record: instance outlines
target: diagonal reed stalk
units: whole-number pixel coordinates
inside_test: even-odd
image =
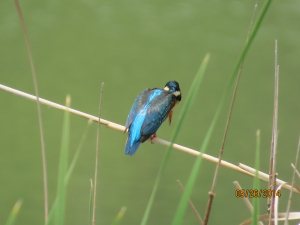
[[[270,154],[269,175],[269,179],[268,190],[271,190],[272,193],[275,189],[276,187],[276,154],[277,150],[278,130],[278,104],[279,74],[279,66],[277,62],[277,40],[275,40],[275,77],[274,100],[273,121],[272,134],[271,147]],[[273,224],[271,219],[273,216],[274,203],[273,202],[274,199],[272,195],[271,197],[269,197],[267,202],[267,206],[269,217],[269,224]]]
[[[48,190],[47,177],[46,156],[45,148],[44,137],[43,129],[41,112],[39,98],[37,81],[36,76],[35,69],[34,65],[28,37],[26,29],[25,24],[19,4],[18,0],[14,0],[18,14],[21,24],[24,35],[30,63],[34,85],[35,93],[37,101],[37,107],[39,123],[40,134],[41,142],[42,160],[43,168],[43,172],[44,192],[44,203],[45,219],[45,223],[47,223],[48,219]]]
[[[249,210],[252,215],[253,213],[253,207],[251,203],[248,198],[248,197],[245,196],[242,198],[245,204]],[[233,182],[236,188],[236,190],[241,190],[242,188],[238,182],[236,181]],[[260,220],[259,223],[258,221],[259,225],[264,225]]]
[[[252,215],[253,212],[253,207],[251,203],[248,198],[248,197],[245,196],[243,197],[242,198],[245,204],[249,210]],[[233,183],[235,186],[237,191],[238,190],[242,190],[242,188],[238,182],[239,181],[234,181]]]
[[[177,123],[171,138],[171,140],[169,144],[162,163],[157,176],[147,207],[141,223],[141,225],[146,225],[150,212],[152,205],[158,186],[159,182],[164,171],[171,154],[172,145],[175,141],[178,135],[187,112],[190,107],[195,95],[196,94],[202,80],[207,64],[209,60],[209,54],[207,54],[203,60],[198,72],[196,75],[194,80],[192,84],[181,112]]]
[[[20,210],[22,204],[22,200],[20,198],[15,204],[11,212],[5,225],[13,225]]]
[[[229,111],[227,120],[224,133],[221,147],[219,155],[219,160],[216,167],[212,185],[211,189],[209,193],[209,197],[206,210],[205,217],[205,224],[209,223],[208,222],[209,217],[214,197],[215,193],[215,189],[219,172],[219,170],[224,150],[225,143],[231,118],[232,113],[238,86],[242,70],[243,65],[243,61],[242,60],[239,70],[235,86],[231,104]],[[246,42],[248,42],[249,37],[252,29],[254,18],[257,7],[257,3],[255,5],[248,33]]]
[[[296,168],[292,162],[291,165],[291,166],[295,171],[299,179],[300,179],[300,174],[298,170]]]
[[[217,164],[219,160],[218,158],[209,155],[184,146],[173,143],[171,148],[193,156],[197,156],[201,155],[202,159]],[[254,178],[255,174],[254,169],[250,167],[240,163],[238,166],[226,161],[222,160],[220,165],[227,168],[241,173],[249,176]],[[4,85],[0,84],[0,90],[2,90],[22,97],[31,100],[36,101],[36,96],[14,89]],[[123,134],[125,129],[125,127],[119,124],[100,118],[100,123],[104,125],[108,128],[118,131]],[[86,118],[98,123],[99,117],[94,116],[68,107],[69,112],[78,116]],[[39,97],[40,103],[65,111],[67,107],[50,101]],[[153,143],[165,146],[169,146],[171,142],[158,138],[152,140]],[[280,179],[276,178],[276,185],[284,184],[283,187],[284,189],[291,190],[291,185]],[[259,179],[265,182],[269,183],[269,175],[260,171],[259,172]],[[300,191],[294,187],[293,190],[294,193],[300,194]]]
[[[102,82],[100,98],[99,107],[99,115],[97,131],[97,135],[96,150],[95,167],[94,187],[93,200],[93,210],[92,221],[92,225],[95,225],[95,220],[96,206],[96,202],[97,186],[97,182],[98,166],[98,162],[99,144],[99,139],[100,127],[101,109],[102,105],[103,89],[104,83]]]
[[[252,30],[249,36],[249,38],[244,47],[236,65],[234,71],[224,92],[212,122],[206,135],[203,143],[200,150],[201,154],[205,152],[209,141],[218,118],[222,107],[227,96],[229,95],[231,87],[236,79],[237,77],[240,66],[244,59],[253,41],[262,22],[263,18],[264,18],[272,0],[267,0],[263,6],[261,11],[258,16],[255,22]],[[177,225],[181,224],[189,198],[191,194],[194,184],[195,183],[202,159],[200,155],[197,158],[186,186],[186,191],[182,197],[174,219],[173,221],[173,225]],[[208,223],[209,211],[207,208],[207,212],[204,220],[204,224]]]
[[[196,208],[191,200],[189,198],[189,202],[188,200],[190,206],[196,217],[200,225],[203,225],[203,220],[199,214]],[[184,194],[184,188],[183,186],[179,180],[177,180],[178,184],[179,184],[180,188]]]

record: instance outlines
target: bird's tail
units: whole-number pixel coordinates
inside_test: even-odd
[[[137,150],[139,146],[142,143],[139,140],[133,143],[132,147],[131,144],[131,137],[132,139],[131,135],[129,135],[127,141],[125,148],[125,154],[129,155],[133,155]]]

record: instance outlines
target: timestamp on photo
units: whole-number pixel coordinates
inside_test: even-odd
[[[276,191],[275,190],[263,189],[257,190],[259,189],[238,189],[235,191],[235,195],[237,198],[241,197],[258,198],[262,197],[264,198],[273,197],[277,197],[275,196],[281,197],[281,193],[280,190]]]

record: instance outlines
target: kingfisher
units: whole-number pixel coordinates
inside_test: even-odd
[[[151,140],[156,137],[156,132],[164,121],[169,117],[169,126],[171,123],[173,111],[174,106],[181,101],[181,91],[178,82],[174,81],[168,81],[163,89],[157,88],[152,89],[148,88],[140,92],[135,100],[133,105],[127,118],[124,134],[127,130],[129,133],[125,149],[125,154],[132,155],[136,152],[140,144],[144,142],[151,137]]]

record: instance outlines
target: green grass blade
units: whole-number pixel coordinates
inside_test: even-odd
[[[6,223],[6,225],[13,225],[19,212],[20,208],[22,204],[22,200],[19,199],[15,204],[10,214]]]
[[[253,28],[249,36],[249,38],[243,49],[243,50],[240,56],[237,64],[231,77],[229,84],[231,86],[234,82],[237,76],[239,68],[247,53],[254,39],[261,24],[272,1],[273,0],[266,0],[265,4],[263,5],[262,9],[257,18],[253,26]]]
[[[57,198],[56,198],[49,213],[48,222],[47,220],[47,225],[52,225],[54,223],[55,215],[56,206],[57,202]]]
[[[84,132],[77,149],[73,158],[70,165],[65,177],[65,184],[66,186],[68,182],[73,171],[78,159],[80,153],[84,142],[86,138],[90,127],[93,121],[91,120],[89,120]]]
[[[77,149],[65,177],[65,185],[67,186],[69,180],[75,166],[82,148],[84,142],[86,138],[90,127],[92,123],[92,120],[89,120],[84,132]],[[55,211],[57,200],[57,196],[50,211],[48,219],[47,225],[49,225],[53,224],[55,215]]]
[[[66,185],[65,180],[67,171],[68,157],[69,142],[70,120],[70,114],[68,110],[67,109],[64,113],[64,118],[62,136],[62,140],[60,156],[59,167],[58,176],[57,199],[55,210],[55,224],[58,225],[63,225],[64,223],[65,210],[66,192]],[[70,100],[71,102],[70,96],[67,96],[66,101],[66,106],[70,108]]]
[[[258,176],[259,166],[259,162],[260,156],[259,158],[260,152],[260,130],[257,130],[256,135],[256,152],[255,167],[256,171],[254,180],[253,189],[254,190],[258,190],[259,193],[259,180]],[[259,197],[254,197],[253,200],[252,204],[253,206],[252,221],[252,225],[258,225],[259,209]]]
[[[112,224],[113,225],[118,225],[123,217],[127,208],[126,207],[122,207],[121,210],[120,210]]]
[[[202,159],[201,155],[199,155],[196,160],[194,165],[186,187],[185,191],[182,197],[174,219],[172,224],[175,225],[180,225],[182,221],[192,190],[193,187],[196,180],[197,176],[202,160]],[[207,133],[203,143],[201,147],[200,152],[205,152],[205,151],[207,147],[211,136],[215,125],[219,116],[221,109],[220,105],[216,113],[214,118]]]
[[[93,215],[93,207],[94,191],[93,182],[91,178],[90,180],[90,184],[91,184],[90,188],[90,192],[89,207],[89,219],[90,223],[88,224],[92,225]]]
[[[170,144],[168,147],[161,166],[159,171],[153,188],[152,193],[150,198],[144,215],[142,220],[141,225],[146,225],[150,212],[153,202],[157,189],[160,179],[163,173],[171,153],[172,144],[174,143],[177,137],[182,125],[184,119],[187,113],[187,112],[191,105],[193,98],[194,95],[196,94],[202,79],[204,75],[204,72],[208,62],[209,58],[209,54],[207,54],[204,59],[195,78],[193,82],[190,90],[188,94],[184,105],[173,133],[171,139]]]
[[[224,92],[212,122],[206,135],[203,143],[200,150],[203,154],[205,152],[214,128],[220,113],[223,105],[226,98],[229,94],[230,90],[236,79],[240,66],[246,55],[249,49],[265,15],[269,7],[272,0],[267,0],[264,5],[257,19],[249,36],[248,42],[245,45],[237,63],[235,67],[234,71]],[[182,197],[178,208],[172,224],[175,225],[180,225],[182,221],[192,190],[201,164],[202,158],[200,154],[196,160],[190,176],[187,183],[185,191]]]

